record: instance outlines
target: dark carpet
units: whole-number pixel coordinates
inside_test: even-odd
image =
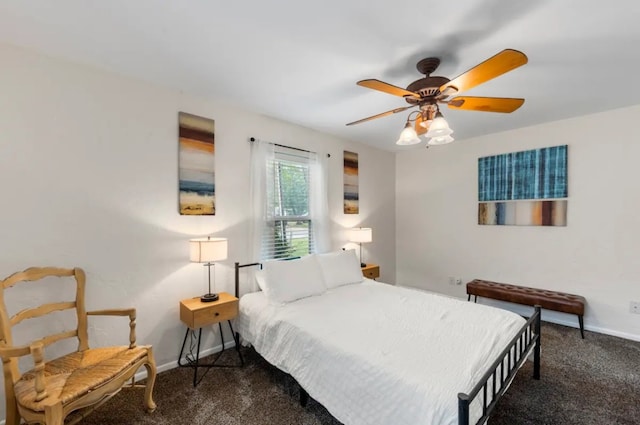
[[[542,333],[542,376],[540,381],[532,380],[532,364],[528,361],[520,371],[488,422],[492,425],[568,424],[593,425],[640,425],[640,343],[586,331],[586,340],[581,340],[579,330],[543,322]],[[305,409],[298,404],[299,389],[293,379],[271,366],[251,349],[243,349],[246,366],[240,369],[224,368],[210,369],[196,388],[192,387],[192,369],[178,368],[159,374],[156,383],[154,398],[159,408],[151,415],[142,410],[142,389],[125,389],[81,422],[84,425],[134,424],[257,425],[341,425],[323,407],[311,399]],[[237,361],[235,350],[227,350],[220,359],[230,363]]]

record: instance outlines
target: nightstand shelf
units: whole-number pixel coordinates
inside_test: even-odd
[[[234,331],[230,321],[238,315],[238,298],[235,297],[225,292],[220,292],[218,301],[205,303],[200,301],[200,297],[182,300],[180,303],[180,319],[187,327],[181,350],[178,359],[178,365],[181,367],[192,367],[194,370],[193,382],[194,388],[198,383],[198,368],[226,367],[237,367],[233,365],[221,365],[215,364],[225,350],[224,337],[222,327],[222,322],[227,321],[230,330],[234,339],[235,345],[240,361],[240,366],[245,365],[240,350],[239,337]],[[222,349],[215,357],[212,362],[204,364],[200,363],[200,346],[202,327],[218,324],[222,342]],[[192,335],[197,331],[197,346],[194,360],[192,352],[185,356],[186,362],[183,363],[183,356],[187,340],[191,331]]]
[[[371,279],[375,279],[379,277],[380,275],[380,270],[378,265],[374,264],[366,264],[366,266],[362,268],[362,272],[364,277]]]

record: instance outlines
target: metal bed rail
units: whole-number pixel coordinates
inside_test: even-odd
[[[240,277],[240,269],[242,268],[256,266],[261,266],[261,262],[256,262],[244,264],[240,264],[239,262],[235,262],[234,264],[235,272],[235,292],[234,294],[236,298],[240,297],[239,285]]]
[[[541,307],[536,304],[534,313],[498,357],[479,381],[468,394],[459,392],[458,397],[458,425],[470,425],[470,406],[481,392],[482,415],[474,424],[481,425],[486,422],[501,396],[505,393],[519,368],[526,360],[533,347],[534,363],[533,379],[540,379],[540,353]]]

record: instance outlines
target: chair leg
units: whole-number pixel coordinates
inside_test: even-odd
[[[156,367],[155,361],[153,355],[152,348],[148,348],[147,361],[144,365],[147,371],[147,382],[145,387],[144,402],[147,412],[151,413],[155,411],[157,406],[153,399],[153,391],[157,372]]]
[[[45,406],[45,425],[64,425],[64,419],[63,415],[62,402],[57,403],[49,406]]]
[[[18,412],[17,405],[15,399],[11,400],[7,396],[6,411],[6,416],[5,425],[19,425],[21,420],[20,416]]]

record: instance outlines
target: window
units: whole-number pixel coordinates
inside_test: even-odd
[[[330,222],[327,198],[327,169],[329,155],[323,155],[253,139],[251,146],[251,170],[250,177],[251,221],[248,234],[250,242],[248,255],[257,261],[269,259],[278,259],[295,257],[317,252],[325,252],[331,249]]]
[[[262,259],[280,259],[301,256],[315,252],[315,248],[310,211],[310,156],[314,154],[278,146],[275,150],[275,155],[267,160],[267,176],[266,217],[265,226],[262,233]]]

